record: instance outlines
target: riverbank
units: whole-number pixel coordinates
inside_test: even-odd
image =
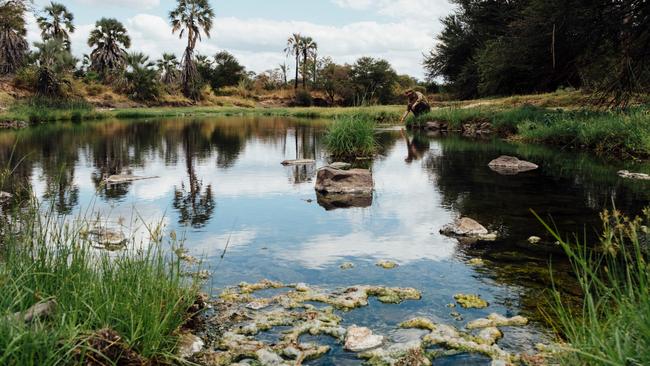
[[[142,250],[131,250],[116,252],[94,249],[84,237],[82,227],[74,224],[55,224],[56,219],[39,219],[38,211],[34,208],[14,216],[2,215],[0,227],[0,319],[0,364],[15,365],[92,364],[135,364],[166,363],[175,360],[182,326],[192,317],[192,307],[199,296],[197,282],[184,276],[180,260],[167,254],[160,248],[163,240],[155,239]]]

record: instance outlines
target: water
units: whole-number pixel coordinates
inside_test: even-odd
[[[537,341],[547,341],[551,335],[538,314],[550,286],[549,259],[553,265],[558,285],[569,296],[578,293],[560,251],[553,244],[541,247],[528,244],[526,238],[535,234],[550,243],[554,241],[530,210],[554,224],[565,236],[575,232],[593,239],[598,231],[598,212],[615,201],[618,209],[635,214],[650,200],[650,183],[621,180],[615,175],[618,169],[644,170],[648,167],[605,162],[570,151],[509,144],[498,140],[470,140],[452,136],[415,136],[410,155],[405,141],[395,129],[380,132],[381,156],[364,164],[372,166],[376,189],[370,207],[328,210],[318,204],[314,189],[315,167],[285,167],[279,164],[285,159],[314,158],[321,167],[328,158],[321,139],[327,122],[264,118],[226,117],[222,118],[151,121],[108,121],[78,124],[53,124],[16,132],[0,131],[0,166],[18,166],[3,189],[18,193],[30,187],[39,198],[52,203],[59,214],[75,217],[101,216],[103,220],[122,223],[140,241],[145,235],[145,223],[162,222],[167,230],[183,238],[191,254],[202,258],[213,275],[206,288],[216,294],[221,288],[244,281],[253,282],[265,278],[289,283],[304,282],[330,288],[360,284],[415,287],[423,292],[423,299],[392,306],[372,300],[370,306],[344,314],[344,324],[365,325],[400,342],[419,335],[395,328],[398,323],[414,316],[425,316],[437,321],[461,326],[465,323],[454,320],[447,306],[455,293],[478,293],[491,304],[484,310],[458,310],[466,321],[495,312],[510,316],[522,314],[535,320],[528,327],[507,330],[499,343],[505,350],[529,351]],[[468,216],[499,232],[501,239],[492,243],[464,244],[438,234],[439,229],[460,215]],[[516,155],[541,165],[539,170],[514,176],[502,176],[490,170],[486,163],[502,154]],[[328,356],[312,364],[359,364],[359,360],[325,338],[318,338],[335,346]],[[107,188],[101,182],[103,178],[124,172],[157,178]],[[439,360],[435,364],[489,364],[483,356],[461,355]],[[374,266],[381,259],[396,261],[400,266],[392,271]],[[475,256],[486,260],[486,266],[474,267],[466,262]],[[343,271],[338,267],[342,262],[354,262],[354,269]]]

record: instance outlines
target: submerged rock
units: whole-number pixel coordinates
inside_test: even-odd
[[[474,294],[455,294],[454,298],[458,304],[465,308],[476,308],[478,309],[485,308],[489,305],[488,302],[483,299],[478,295]]]
[[[466,329],[474,329],[494,327],[509,326],[523,326],[528,324],[528,319],[522,316],[516,316],[509,318],[500,315],[495,313],[491,313],[487,318],[480,318],[472,321],[467,324]]]
[[[158,178],[160,178],[156,176],[146,177],[142,176],[126,175],[110,175],[105,181],[106,183],[110,185],[121,184],[127,183],[135,181],[153,179]]]
[[[375,264],[375,265],[384,269],[393,269],[399,266],[398,265],[398,264],[394,262],[386,260],[381,260]]]
[[[371,329],[364,327],[358,327],[354,325],[347,329],[344,348],[347,350],[355,352],[359,352],[378,347],[383,343],[385,337],[378,335],[374,335]]]
[[[537,244],[541,242],[541,238],[536,236],[532,236],[528,238],[528,242],[531,244]]]
[[[111,228],[103,226],[95,226],[81,233],[81,235],[89,239],[94,247],[111,251],[123,249],[126,246],[128,239],[122,231],[116,228]]]
[[[354,264],[350,262],[345,262],[340,265],[339,268],[343,270],[346,270],[354,268]]]
[[[622,170],[617,173],[620,177],[627,179],[642,180],[650,180],[650,175],[648,174],[631,172],[627,170]]]
[[[315,160],[311,159],[298,159],[294,160],[286,160],[281,163],[281,164],[285,166],[298,165],[308,165],[315,164]]]
[[[318,170],[316,183],[315,187],[316,191],[325,194],[371,194],[373,189],[374,184],[370,170],[364,169],[354,169],[346,170],[334,169],[330,167],[324,167]]]
[[[515,175],[524,172],[533,170],[538,169],[538,165],[525,161],[519,159],[515,157],[503,155],[496,159],[491,161],[488,165],[492,170],[500,174],[505,175]]]

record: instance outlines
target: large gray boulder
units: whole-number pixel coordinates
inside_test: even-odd
[[[500,174],[505,175],[515,175],[519,173],[533,170],[538,169],[538,165],[533,163],[521,160],[515,157],[503,155],[496,159],[491,161],[488,165],[492,170]]]
[[[362,169],[354,169],[346,170],[334,169],[330,167],[323,167],[317,171],[317,179],[315,187],[316,191],[322,194],[363,194],[367,195],[372,193],[374,184],[370,170]]]

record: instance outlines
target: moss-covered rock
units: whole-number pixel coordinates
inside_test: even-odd
[[[464,308],[475,308],[480,309],[489,306],[488,302],[483,299],[478,295],[474,294],[455,294],[454,298],[458,304]]]

